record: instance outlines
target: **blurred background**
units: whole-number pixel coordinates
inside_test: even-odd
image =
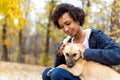
[[[120,0],[0,0],[0,60],[3,61],[15,62],[22,63],[39,65],[44,66],[53,66],[57,50],[56,46],[67,36],[60,30],[56,29],[52,22],[49,19],[53,10],[56,6],[57,5],[64,2],[73,4],[74,5],[78,7],[83,8],[86,13],[86,20],[84,26],[84,28],[92,28],[101,30],[116,41],[116,42],[120,44]]]

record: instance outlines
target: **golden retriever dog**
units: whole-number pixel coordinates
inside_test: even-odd
[[[70,72],[75,76],[79,76],[81,80],[120,80],[120,74],[115,71],[111,68],[102,64],[92,61],[88,61],[83,58],[83,55],[78,47],[79,46],[75,46],[77,45],[71,43],[71,44],[66,45],[63,50],[64,51],[62,51],[65,57],[66,62],[66,66],[65,64],[63,64],[57,67],[62,68],[68,70]]]

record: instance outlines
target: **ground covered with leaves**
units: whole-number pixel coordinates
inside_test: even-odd
[[[0,80],[42,80],[42,73],[45,68],[45,67],[37,65],[23,64],[10,62],[6,62],[0,61]],[[120,73],[120,65],[116,66],[112,67],[118,72]]]
[[[24,64],[14,63],[10,62],[6,62],[0,61],[0,80],[42,80],[42,76],[41,75],[43,71],[45,68],[46,67],[34,65]]]

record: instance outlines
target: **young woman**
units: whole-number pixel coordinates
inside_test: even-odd
[[[109,37],[101,31],[100,30],[90,29],[85,29],[85,31],[82,27],[84,23],[85,19],[85,13],[81,8],[73,6],[73,5],[65,3],[62,3],[57,6],[52,15],[51,19],[57,28],[62,29],[63,32],[69,35],[68,36],[66,39],[62,40],[70,43],[74,43],[78,45],[81,50],[84,54],[84,57],[85,59],[95,61],[104,64],[108,66],[116,65],[120,64],[120,46]],[[57,49],[59,49],[56,58],[55,67],[54,69],[49,68],[45,69],[42,75],[43,80],[80,80],[79,77],[75,76],[74,76],[69,72],[66,70],[59,68],[55,68],[58,66],[61,64],[66,64],[65,59],[61,52],[61,51],[64,47],[66,45],[62,43],[64,42],[61,42]],[[50,71],[51,71],[51,73],[48,77],[47,72]]]

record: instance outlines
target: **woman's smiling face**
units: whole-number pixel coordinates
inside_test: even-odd
[[[66,13],[63,14],[58,20],[58,22],[62,30],[67,34],[72,37],[75,37],[73,36],[77,35],[78,31],[79,33],[80,27],[80,26],[77,21],[74,21],[70,15],[66,12]]]

